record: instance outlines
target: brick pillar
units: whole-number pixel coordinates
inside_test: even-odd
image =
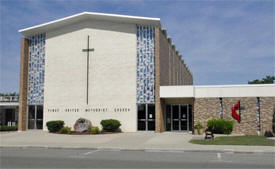
[[[155,28],[155,131],[158,132],[162,132],[165,130],[164,123],[164,115],[163,117],[164,110],[164,106],[163,102],[160,98],[160,33],[161,33],[159,28]]]
[[[20,77],[19,96],[19,105],[18,124],[18,130],[21,131],[25,131],[27,128],[27,102],[28,84],[28,57],[29,47],[28,40],[24,38],[21,39],[20,65]]]

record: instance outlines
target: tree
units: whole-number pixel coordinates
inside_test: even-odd
[[[12,93],[0,93],[0,96],[18,96],[19,94],[15,92],[10,92]]]
[[[267,77],[260,79],[262,80],[257,79],[252,81],[248,81],[248,84],[272,84],[275,79],[275,76],[265,76]]]

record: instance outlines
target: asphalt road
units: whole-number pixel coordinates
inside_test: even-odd
[[[226,168],[245,168],[249,169],[258,168],[256,169],[265,168],[275,169],[275,154],[255,153],[225,153],[203,152],[172,152],[150,151],[107,151],[76,149],[57,149],[35,148],[27,148],[23,149],[19,148],[2,148],[0,150],[1,156],[0,154],[1,159],[0,164],[1,168],[170,168]]]

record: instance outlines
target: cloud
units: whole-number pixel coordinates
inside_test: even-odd
[[[196,84],[218,84],[247,83],[247,81],[263,77],[269,74],[274,74],[274,37],[274,15],[271,4],[266,3],[262,10],[256,8],[252,10],[246,6],[254,5],[249,3],[236,4],[231,3],[230,6],[219,3],[207,4],[194,4],[186,10],[182,7],[182,14],[178,13],[178,17],[166,15],[165,25],[168,29],[168,33],[173,39],[180,52],[183,53],[184,58],[194,73],[194,77]],[[193,11],[191,14],[185,11]]]

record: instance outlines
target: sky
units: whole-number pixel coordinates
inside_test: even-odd
[[[214,85],[237,84],[247,84],[247,82],[256,79],[260,79],[268,75],[275,75],[275,37],[274,33],[275,21],[275,1],[271,0],[232,0],[228,1],[222,0],[192,0],[128,0],[48,0],[0,0],[0,92],[19,92],[20,46],[20,40],[23,36],[18,31],[18,30],[65,17],[85,11],[149,17],[156,17],[161,19],[162,28],[167,29],[168,35],[176,46],[176,48],[182,55],[193,75],[195,85]]]

